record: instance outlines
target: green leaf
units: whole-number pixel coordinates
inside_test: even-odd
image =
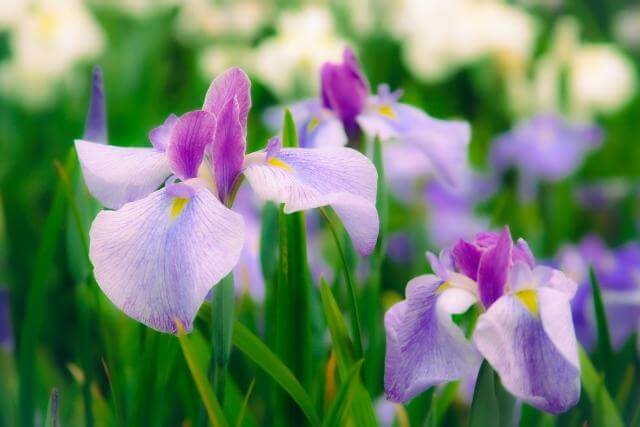
[[[282,143],[283,147],[287,147],[289,148],[294,147],[298,147],[297,129],[291,113],[289,109],[286,109],[285,112],[284,117],[282,137],[283,138]]]
[[[183,327],[178,321],[178,337],[184,356],[205,408],[210,422],[214,427],[224,427],[228,425],[222,410],[214,392],[207,378],[202,365],[198,362],[194,345],[184,333]]]
[[[252,360],[280,385],[298,405],[305,415],[312,426],[319,426],[321,423],[313,405],[312,401],[302,386],[287,367],[263,342],[250,331],[237,321],[234,325],[233,336],[233,344],[243,353]]]
[[[376,168],[378,175],[377,186],[376,207],[379,215],[380,225],[379,235],[374,254],[377,263],[380,264],[386,251],[387,235],[389,212],[388,190],[386,185],[383,159],[382,142],[377,136],[373,143],[373,162]]]
[[[336,357],[339,375],[342,382],[346,381],[350,371],[354,365],[355,359],[353,352],[353,346],[349,337],[348,332],[341,313],[329,286],[323,277],[321,280],[321,301],[324,314],[331,336]],[[376,418],[370,396],[362,384],[358,383],[356,390],[356,399],[353,405],[353,414],[355,425],[376,425]]]
[[[246,411],[247,406],[255,384],[255,377],[251,382],[245,396],[243,400],[243,402],[238,414],[236,422],[236,427],[241,427],[243,422]]]
[[[606,314],[602,297],[601,289],[593,267],[591,265],[589,272],[596,323],[598,342],[598,346],[597,350],[599,359],[605,368],[607,367],[613,356],[613,352]]]
[[[20,382],[19,393],[19,421],[22,426],[33,426],[33,418],[35,411],[35,398],[38,394],[36,387],[36,375],[35,357],[42,327],[43,315],[47,312],[46,287],[50,277],[50,272],[53,268],[54,256],[58,248],[58,244],[62,231],[65,217],[64,212],[65,186],[60,180],[56,187],[51,208],[47,217],[40,243],[35,255],[35,259],[32,268],[33,273],[30,280],[24,320],[21,329],[18,359],[18,365]],[[72,150],[70,151],[65,164],[66,170],[72,173],[75,164]]]
[[[364,360],[361,360],[353,366],[346,377],[343,381],[337,394],[330,408],[323,424],[325,427],[342,426],[347,425],[347,417],[348,415],[359,385],[360,385],[359,376]]]
[[[319,211],[321,215],[325,220],[331,232],[342,263],[346,283],[349,297],[349,307],[355,350],[355,354],[357,358],[363,358],[363,350],[361,333],[360,318],[357,301],[357,294],[355,286],[353,282],[348,261],[347,260],[338,235],[336,227],[331,220],[325,208],[320,208]]]
[[[50,397],[48,404],[46,413],[44,427],[54,427],[58,426],[58,403],[59,395],[57,389],[53,388],[51,392]]]
[[[212,332],[211,341],[213,350],[211,380],[215,388],[218,399],[224,405],[225,378],[231,350],[231,339],[234,317],[235,298],[233,273],[230,273],[215,286],[212,291]]]
[[[496,418],[499,409],[498,402],[495,395],[494,373],[488,362],[484,360],[481,366],[476,382],[469,419],[469,427],[482,427],[492,425],[497,425]]]
[[[604,384],[603,378],[596,370],[582,346],[579,346],[579,356],[581,368],[581,378],[583,387],[591,404],[594,418],[594,426],[599,427],[623,427],[624,424],[621,418],[617,407],[608,392]]]

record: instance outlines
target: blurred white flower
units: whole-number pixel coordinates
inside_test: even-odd
[[[266,39],[257,47],[253,70],[258,78],[281,97],[307,95],[317,90],[320,68],[325,61],[339,61],[346,42],[339,38],[335,31],[333,19],[327,10],[315,6],[311,6],[297,11],[284,12],[279,18],[275,35]]]
[[[251,0],[242,0],[214,3],[209,0],[184,0],[177,21],[177,30],[180,35],[187,38],[210,37],[228,37],[250,38],[255,36],[263,27],[270,14],[270,2]]]
[[[634,7],[621,11],[616,17],[614,23],[614,33],[619,42],[631,49],[640,50],[640,6],[634,6]]]
[[[490,56],[499,60],[499,65],[506,67],[505,71],[509,72],[514,67],[520,68],[530,56],[536,33],[535,20],[523,10],[497,0],[484,1],[480,0],[403,0],[391,15],[391,31],[402,40],[405,60],[411,71],[418,76],[427,80],[439,80],[456,69],[484,57]]]
[[[615,46],[606,44],[588,44],[580,47],[574,54],[569,65],[569,76],[570,108],[576,116],[587,117],[595,113],[613,113],[626,104],[635,93],[637,83],[633,63],[621,52]]]
[[[214,78],[228,68],[236,66],[248,70],[252,69],[253,63],[253,52],[250,46],[240,44],[215,44],[201,52],[199,63],[200,69],[204,76],[209,80]]]
[[[0,3],[0,30],[7,28],[14,24],[22,15],[27,6],[27,0],[2,0]]]
[[[11,26],[10,39],[11,58],[0,66],[0,85],[4,92],[18,96],[28,104],[39,104],[45,101],[54,90],[58,81],[67,75],[71,68],[79,61],[96,57],[103,50],[104,42],[102,31],[81,0],[38,0],[29,4]]]

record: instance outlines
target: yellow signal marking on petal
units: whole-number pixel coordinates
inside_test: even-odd
[[[267,163],[272,166],[291,172],[293,169],[290,165],[280,159],[275,157],[272,157],[268,159]]]
[[[451,288],[451,284],[448,282],[443,282],[438,288],[436,291],[436,293],[440,294],[450,288]]]
[[[187,198],[179,198],[177,197],[173,199],[173,200],[170,211],[170,215],[171,219],[176,219],[180,214],[183,210],[189,201],[189,199]]]
[[[530,313],[535,316],[538,316],[539,310],[538,303],[538,299],[536,291],[531,289],[524,289],[526,290],[521,290],[515,293],[515,295]]]
[[[311,133],[320,123],[320,121],[318,118],[314,117],[313,116],[307,125],[307,133]]]
[[[378,113],[390,119],[396,119],[397,117],[395,110],[389,105],[382,105],[377,108]]]

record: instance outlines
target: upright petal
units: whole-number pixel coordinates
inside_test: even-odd
[[[218,194],[221,200],[225,202],[231,190],[235,180],[242,171],[245,152],[245,131],[243,125],[240,120],[240,108],[237,98],[234,97],[227,102],[219,112],[217,119],[218,125],[211,149],[211,155],[215,180],[218,190]]]
[[[170,114],[165,120],[163,124],[151,130],[149,134],[149,138],[151,143],[156,150],[165,151],[169,143],[172,132],[175,126],[178,121],[178,117],[174,114]]]
[[[243,132],[246,132],[248,114],[251,107],[251,84],[250,80],[244,71],[236,66],[225,71],[216,78],[210,86],[205,97],[203,109],[213,114],[218,117],[225,106],[230,100],[236,98],[238,103],[239,119]]]
[[[477,246],[464,240],[460,239],[455,245],[452,250],[452,255],[456,266],[461,273],[473,280],[478,280],[478,270],[482,252]]]
[[[379,220],[375,205],[377,181],[377,173],[374,166],[364,155],[350,148],[334,147],[316,149],[288,148],[283,149],[275,156],[266,161],[264,153],[253,153],[246,158],[244,174],[255,192],[262,198],[285,204],[285,209],[287,213],[330,205],[341,219],[358,252],[363,255],[368,255],[375,247],[379,226]]]
[[[103,144],[107,144],[107,125],[105,99],[104,90],[102,70],[98,67],[94,67],[92,75],[92,84],[90,105],[87,113],[83,138],[85,140]]]
[[[576,339],[571,318],[569,299],[563,292],[543,287],[536,290],[534,306],[526,306],[522,300],[511,294],[505,295],[495,302],[478,320],[473,338],[478,349],[498,373],[504,386],[513,394],[536,408],[553,413],[564,412],[577,403],[580,395],[580,372],[577,355]]]
[[[156,191],[145,198],[128,204],[116,211],[101,211],[93,222],[90,232],[90,257],[94,267],[94,273],[99,286],[112,302],[127,315],[156,330],[176,333],[176,318],[190,331],[192,322],[207,293],[218,281],[229,273],[238,261],[244,238],[244,228],[241,216],[224,207],[210,191],[202,187],[197,189],[192,199],[180,199],[169,196],[165,190]]]
[[[366,79],[362,72],[353,52],[347,48],[343,54],[343,60],[342,64],[325,63],[321,70],[321,90],[323,105],[327,108],[333,110],[342,121],[348,134],[357,130],[356,117],[364,110],[370,90]]]
[[[213,140],[216,130],[216,117],[207,111],[199,110],[186,113],[180,117],[173,128],[166,151],[171,169],[180,179],[184,180],[196,177],[207,147]]]
[[[509,230],[506,226],[500,234],[497,243],[485,251],[480,259],[477,282],[480,295],[483,305],[487,308],[503,294],[507,280],[511,263],[513,244]]]
[[[425,275],[416,278],[409,282],[406,292],[406,300],[396,304],[385,314],[385,325],[387,340],[387,346],[385,362],[385,390],[389,399],[398,402],[406,402],[429,387],[445,382],[459,379],[475,371],[480,363],[480,356],[451,318],[451,314],[465,312],[475,301],[475,297],[464,290],[454,288],[438,291],[443,282],[434,275]]]
[[[76,139],[75,146],[85,181],[90,193],[107,208],[117,209],[126,203],[143,198],[158,188],[171,173],[166,155],[151,148],[109,146]]]

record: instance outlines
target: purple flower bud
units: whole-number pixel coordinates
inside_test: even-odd
[[[355,118],[364,110],[370,91],[369,85],[352,51],[346,47],[343,54],[343,60],[342,64],[325,63],[321,70],[321,91],[323,106],[334,111],[341,120],[348,135],[353,137],[358,131],[358,126]]]

